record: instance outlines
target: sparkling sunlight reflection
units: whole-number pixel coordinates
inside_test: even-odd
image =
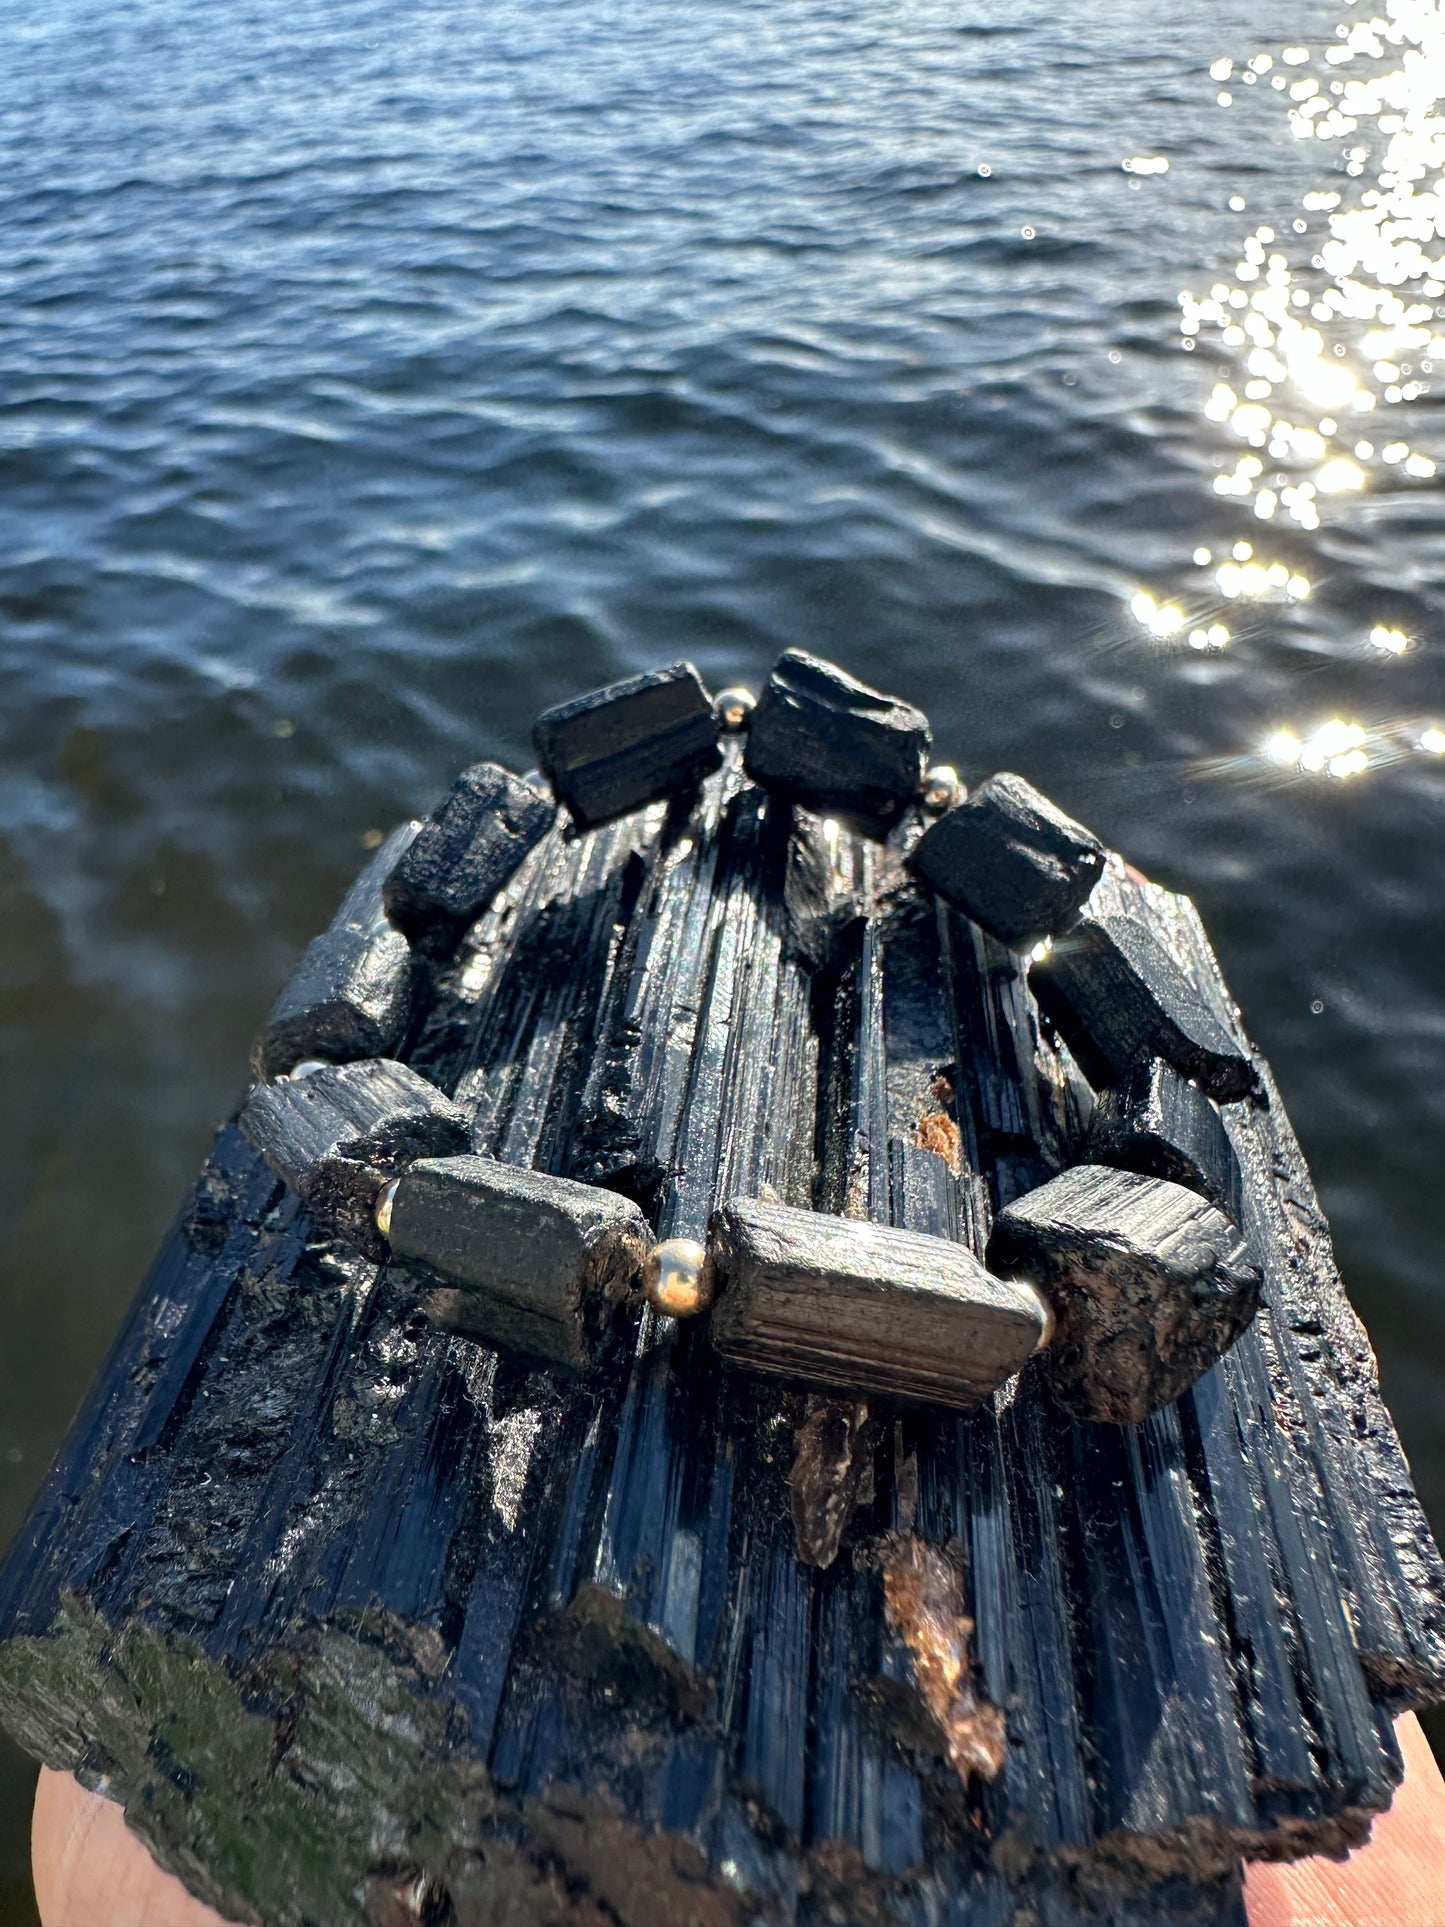
[[[1213,489],[1258,524],[1288,525],[1296,553],[1327,515],[1338,521],[1361,494],[1395,493],[1436,481],[1436,461],[1412,444],[1389,412],[1428,394],[1437,363],[1445,360],[1445,0],[1387,0],[1381,12],[1337,26],[1333,42],[1262,50],[1242,62],[1223,55],[1208,70],[1221,108],[1233,108],[1246,88],[1277,99],[1293,139],[1328,144],[1334,182],[1303,194],[1296,213],[1255,225],[1241,237],[1238,260],[1206,290],[1179,294],[1183,346],[1206,349],[1219,367],[1203,413],[1238,444],[1214,476]],[[1215,651],[1229,645],[1230,629],[1213,618],[1231,603],[1290,605],[1310,599],[1314,569],[1256,554],[1252,541],[1238,540],[1223,551],[1200,546],[1193,555],[1198,587],[1170,597],[1140,586],[1129,605],[1135,621],[1159,647]],[[1346,780],[1407,756],[1445,756],[1445,728],[1416,720],[1366,726],[1336,716],[1307,729],[1275,728],[1257,748],[1266,765],[1301,776]],[[1420,637],[1383,618],[1364,631],[1368,658],[1400,658],[1425,645]],[[1150,156],[1124,160],[1127,172],[1154,172]],[[1243,214],[1247,199],[1236,192],[1227,205]]]
[[[1281,512],[1305,529],[1318,528],[1317,496],[1355,492],[1371,485],[1370,469],[1382,465],[1413,481],[1433,478],[1436,464],[1401,441],[1362,438],[1358,430],[1381,409],[1418,398],[1445,346],[1433,301],[1445,292],[1444,120],[1437,109],[1445,86],[1445,15],[1434,0],[1388,0],[1385,15],[1338,28],[1336,44],[1316,49],[1293,45],[1280,54],[1290,129],[1296,138],[1343,144],[1346,176],[1362,177],[1372,151],[1380,156],[1374,180],[1349,206],[1339,190],[1307,192],[1287,234],[1263,223],[1244,237],[1232,280],[1220,280],[1204,294],[1180,293],[1181,329],[1187,344],[1209,337],[1231,353],[1239,373],[1216,384],[1205,412],[1253,451],[1215,479],[1216,492],[1249,501],[1262,520]],[[1273,55],[1259,54],[1244,69],[1258,78],[1274,66]],[[1229,78],[1234,64],[1225,58],[1210,68],[1214,78]]]

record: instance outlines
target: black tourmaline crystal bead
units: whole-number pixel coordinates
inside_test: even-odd
[[[720,728],[711,699],[692,663],[680,662],[667,669],[639,674],[543,712],[533,727],[539,761],[557,796],[580,825],[594,826],[663,798],[690,793],[721,764]]]
[[[519,1351],[577,1371],[589,1367],[603,1345],[617,1308],[635,1290],[651,1241],[650,1227],[637,1206],[617,1194],[539,1172],[472,1155],[414,1162],[401,1176],[390,1199],[386,1233],[394,1253],[441,1276],[425,1308],[435,1321],[494,1347]]]
[[[1022,1366],[1041,1339],[1047,1313],[1036,1291],[992,1277],[967,1247],[920,1233],[753,1200],[732,1200],[712,1216],[708,1239],[718,1294],[711,1316],[711,1336],[720,1353],[736,1365],[798,1377],[855,1394],[866,1391],[964,1409],[973,1408]]]
[[[386,879],[420,827],[410,822],[397,829],[380,848],[350,890],[328,929],[308,945],[291,978],[281,991],[252,1049],[252,1069],[258,1080],[281,1076],[304,1058],[338,1061],[391,1054],[400,1044],[409,1025],[416,964],[405,936],[388,920],[382,897]]]
[[[986,1251],[989,1268],[1002,1276],[1027,1279],[1042,1291],[1054,1309],[1056,1331],[1037,1363],[1063,1407],[1075,1416],[1118,1423],[1135,1423],[1187,1390],[1245,1331],[1258,1307],[1261,1277],[1237,1228],[1198,1194],[1164,1179],[1082,1164],[1012,1203],[998,1217]]]
[[[1074,920],[1030,970],[1030,982],[1040,1004],[1095,1088],[1117,1083],[1148,1058],[1159,1056],[1222,1103],[1239,1100],[1254,1090],[1256,1073],[1234,1027],[1233,1017],[1214,985],[1186,975],[1150,923],[1150,893],[1163,896],[1153,885],[1133,881],[1114,860]]]
[[[932,739],[926,716],[912,706],[869,687],[832,664],[799,650],[787,650],[774,667],[748,724],[745,770],[754,781],[809,807],[891,824],[919,793]]]
[[[1099,1092],[1085,1148],[1086,1161],[1165,1178],[1200,1193],[1238,1225],[1242,1220],[1242,1180],[1240,1168],[1218,1107],[1200,1088],[1157,1058],[1135,1068],[1119,1085]]]
[[[383,1058],[321,1068],[303,1076],[254,1087],[239,1120],[241,1131],[308,1208],[319,1230],[342,1236],[368,1256],[381,1260],[388,1250],[373,1220],[377,1196],[386,1181],[417,1157],[445,1156],[470,1148],[470,1127],[466,1114],[409,1066]]]
[[[496,764],[483,761],[463,771],[448,796],[392,870],[385,887],[385,904],[392,921],[420,947],[438,952],[450,949],[504,886],[556,819],[555,805],[541,790]]]
[[[1002,941],[1017,948],[1058,930],[1092,891],[1103,870],[1105,848],[1093,834],[1062,812],[1023,778],[1002,772],[990,778],[929,828],[908,857],[909,866],[922,881]]]

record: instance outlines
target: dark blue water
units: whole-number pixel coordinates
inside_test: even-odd
[[[1429,116],[1445,70],[1436,6],[1401,1],[1382,37],[1340,0],[1102,0],[1070,9],[1042,0],[712,0],[406,0],[8,0],[0,26],[0,935],[8,1213],[0,1389],[0,1535],[12,1529],[215,1124],[239,1092],[248,1037],[303,940],[325,920],[372,833],[431,801],[461,762],[490,754],[524,767],[537,708],[626,671],[690,653],[713,682],[757,681],[781,646],[812,646],[929,707],[942,750],[972,779],[1002,765],[1026,772],[1158,878],[1195,894],[1305,1142],[1428,1502],[1444,1523],[1445,975],[1441,859],[1445,814],[1443,427],[1429,381],[1445,258],[1433,190],[1445,159]],[[8,1879],[19,1910],[26,1781],[17,1763],[6,1778]]]

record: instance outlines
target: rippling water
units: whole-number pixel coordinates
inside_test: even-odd
[[[238,1093],[248,1037],[301,943],[324,921],[373,831],[430,802],[462,761],[489,754],[525,766],[535,710],[626,671],[690,653],[712,681],[756,681],[780,646],[806,644],[923,703],[964,775],[1021,769],[1160,879],[1195,893],[1305,1141],[1428,1503],[1445,1522],[1445,1317],[1436,1256],[1445,1240],[1445,966],[1442,962],[1445,698],[1439,611],[1445,539],[1434,467],[1445,445],[1430,378],[1445,272],[1434,193],[1445,157],[1432,115],[1445,66],[1436,7],[1403,0],[1375,21],[1340,0],[1096,0],[1084,7],[960,0],[531,0],[284,0],[10,0],[0,24],[0,926],[10,1211],[0,1389],[0,1534],[12,1529],[214,1125]],[[5,1779],[11,1888],[21,1879],[24,1779]]]

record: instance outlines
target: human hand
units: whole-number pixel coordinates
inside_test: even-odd
[[[1376,1821],[1371,1842],[1344,1863],[1316,1859],[1286,1865],[1256,1864],[1246,1871],[1246,1895],[1250,1927],[1445,1927],[1445,1784],[1417,1721],[1408,1715],[1397,1726],[1407,1772],[1390,1811]],[[219,1915],[192,1897],[178,1880],[158,1868],[138,1838],[126,1829],[121,1808],[97,1795],[85,1792],[71,1776],[42,1769],[35,1805],[32,1839],[34,1877],[42,1927],[228,1927]]]
[[[83,1788],[71,1775],[41,1767],[32,1819],[32,1869],[41,1927],[229,1927],[217,1913],[194,1898],[177,1878],[160,1869],[138,1837],[127,1829],[122,1807]]]
[[[1289,1864],[1256,1863],[1247,1868],[1245,1886],[1250,1927],[1445,1927],[1445,1782],[1421,1727],[1412,1714],[1398,1720],[1395,1731],[1404,1757],[1405,1776],[1390,1809],[1375,1821],[1370,1842],[1343,1863],[1314,1858]]]

